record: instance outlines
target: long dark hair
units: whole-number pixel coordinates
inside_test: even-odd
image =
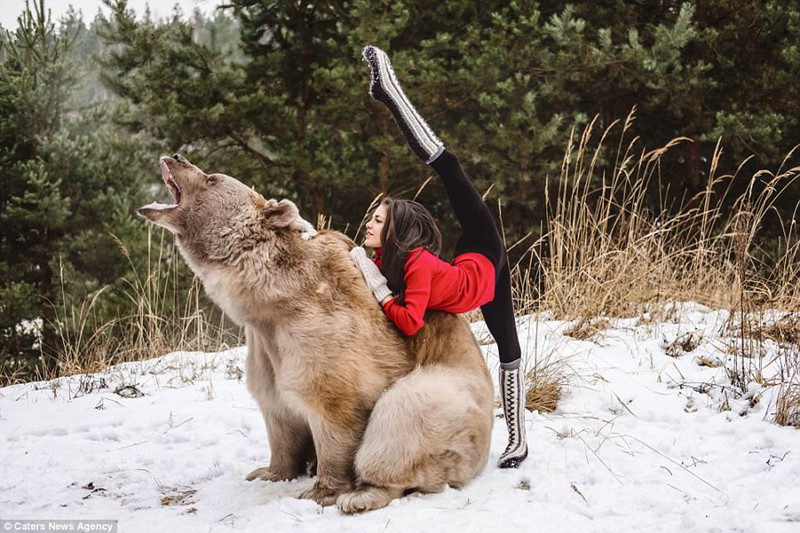
[[[405,289],[404,272],[409,253],[414,249],[422,247],[436,255],[441,252],[442,240],[441,233],[431,213],[423,206],[416,201],[385,198],[382,202],[387,211],[385,222],[381,234],[382,247],[381,266],[381,271],[387,279],[389,287],[398,297],[399,303],[404,303]]]

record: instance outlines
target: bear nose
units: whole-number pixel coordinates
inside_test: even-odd
[[[171,157],[175,160],[180,163],[186,163],[186,161],[180,154],[176,153]]]

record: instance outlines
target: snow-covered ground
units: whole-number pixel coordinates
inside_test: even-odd
[[[527,413],[530,458],[517,470],[500,470],[494,465],[507,440],[503,419],[496,419],[489,467],[466,488],[430,495],[413,494],[390,504],[387,508],[356,516],[344,516],[334,507],[323,508],[294,496],[313,481],[305,478],[291,482],[245,482],[245,474],[269,461],[263,421],[242,380],[244,348],[217,353],[174,353],[151,361],[121,365],[106,373],[0,388],[0,519],[114,519],[122,532],[293,531],[407,532],[570,531],[800,532],[800,431],[773,424],[775,388],[753,388],[746,397],[734,398],[726,371],[713,362],[728,360],[730,339],[724,335],[725,313],[685,304],[672,319],[663,323],[645,318],[612,321],[609,328],[582,342],[564,335],[571,324],[530,316],[520,320],[520,333],[526,340],[529,366],[535,359],[561,363],[570,383],[555,413]],[[673,340],[694,333],[697,347],[688,352],[666,348]],[[494,373],[497,362],[489,344],[486,358]],[[766,376],[777,365],[768,354],[763,371]],[[482,337],[482,324],[473,328]]]

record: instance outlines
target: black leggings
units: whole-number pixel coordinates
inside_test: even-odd
[[[461,167],[456,156],[446,150],[430,165],[442,179],[451,205],[462,230],[455,247],[455,255],[471,252],[477,252],[488,258],[495,267],[495,299],[480,307],[486,324],[497,344],[501,364],[517,363],[522,355],[516,327],[511,289],[510,270],[506,250],[490,211],[470,180]]]

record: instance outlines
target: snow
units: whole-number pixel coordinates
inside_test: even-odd
[[[440,494],[412,494],[378,510],[351,517],[294,496],[313,482],[309,477],[289,482],[245,482],[245,474],[269,461],[262,416],[243,385],[244,347],[217,353],[174,353],[152,360],[121,365],[103,373],[0,388],[0,519],[118,519],[119,531],[309,531],[388,532],[581,531],[800,532],[800,431],[773,423],[776,387],[754,385],[744,396],[736,397],[725,367],[702,363],[716,360],[732,365],[727,313],[683,303],[670,319],[661,322],[644,317],[613,321],[587,341],[564,335],[572,324],[533,314],[519,320],[519,332],[525,341],[528,366],[545,361],[558,364],[567,373],[568,387],[555,413],[527,413],[530,456],[518,470],[500,470],[494,465],[507,440],[504,420],[496,419],[489,465],[480,476],[461,490],[449,489]],[[757,364],[767,378],[782,365],[775,346],[766,342],[767,357]],[[676,338],[691,333],[696,341],[690,352],[666,350]],[[493,345],[482,346],[493,374],[498,366]],[[472,326],[479,338],[486,336],[481,322]]]

